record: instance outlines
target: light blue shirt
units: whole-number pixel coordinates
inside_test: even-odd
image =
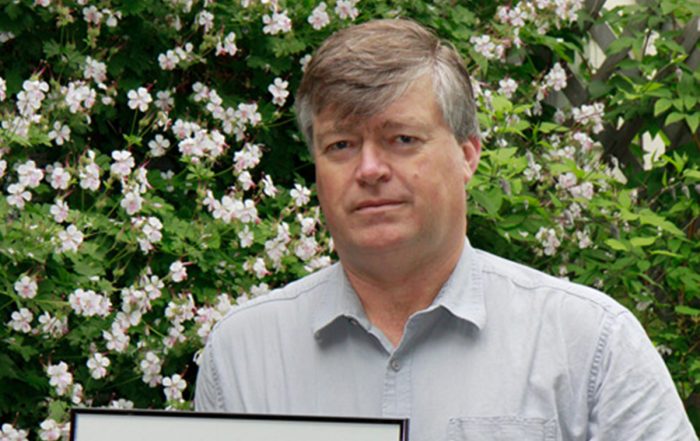
[[[197,380],[195,404],[198,411],[406,418],[410,419],[410,441],[447,440],[635,440],[684,441],[697,439],[664,362],[633,315],[609,297],[597,291],[550,276],[470,247],[468,242],[454,271],[430,307],[413,315],[407,323],[402,341],[396,348],[369,320],[339,263],[238,307],[218,323],[208,340]]]

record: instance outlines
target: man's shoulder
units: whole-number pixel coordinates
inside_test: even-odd
[[[254,322],[275,316],[288,316],[305,310],[310,313],[309,305],[316,300],[311,298],[321,295],[325,292],[328,285],[334,282],[338,276],[340,269],[337,263],[267,293],[248,300],[233,307],[219,322],[216,326],[230,326],[228,322]]]
[[[586,304],[608,315],[618,315],[629,311],[609,295],[596,289],[562,278],[554,276],[520,263],[480,250],[476,250],[478,260],[486,282],[495,282],[506,283],[516,289],[508,291],[513,295],[533,295],[551,297],[561,300],[565,300],[574,304]]]

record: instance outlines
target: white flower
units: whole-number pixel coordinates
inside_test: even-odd
[[[81,168],[79,172],[80,182],[80,188],[87,189],[93,191],[98,190],[101,184],[100,176],[101,172],[100,168],[95,162],[91,160]]]
[[[122,398],[119,399],[110,401],[108,408],[117,409],[132,409],[134,408],[134,404],[132,401]]]
[[[603,103],[597,102],[590,105],[583,105],[579,108],[574,107],[572,110],[572,115],[575,122],[586,125],[593,125],[592,129],[593,133],[597,134],[603,131],[604,128],[603,123],[603,117],[605,109]]]
[[[558,182],[560,187],[564,189],[569,189],[577,184],[577,178],[575,174],[571,172],[566,172],[568,173],[563,174],[558,177]]]
[[[308,261],[310,259],[315,255],[318,250],[318,245],[314,236],[303,236],[299,241],[296,246],[294,250],[295,255],[304,261]]]
[[[588,200],[592,199],[595,193],[594,187],[591,182],[585,182],[577,186],[569,188],[571,195],[576,198],[583,198]]]
[[[43,421],[40,425],[40,429],[39,435],[41,440],[46,441],[56,441],[60,439],[62,435],[62,429],[60,425],[54,420],[49,418]]]
[[[94,5],[82,9],[84,20],[89,24],[98,25],[101,23],[103,15]]]
[[[554,255],[561,244],[560,240],[557,237],[556,233],[554,229],[548,229],[541,226],[536,235],[536,239],[540,242],[544,249],[544,254],[548,256]]]
[[[33,160],[29,160],[17,166],[17,170],[19,177],[19,184],[25,187],[35,188],[39,186],[41,181],[44,177],[44,171],[39,168],[37,168],[35,163]]]
[[[138,191],[129,191],[124,194],[124,198],[121,200],[120,205],[125,210],[127,214],[131,215],[135,214],[141,210],[144,200]]]
[[[26,308],[22,308],[18,311],[16,311],[11,314],[11,319],[8,323],[9,327],[18,332],[26,333],[30,333],[32,329],[31,324],[34,317],[32,312]]]
[[[312,235],[315,231],[316,223],[316,219],[309,217],[303,217],[299,214],[298,218],[301,228],[302,234],[308,236]]]
[[[171,400],[178,401],[182,399],[182,392],[186,388],[187,384],[185,380],[178,374],[174,374],[173,376],[163,378],[162,383],[164,389],[164,393],[167,400]]]
[[[25,299],[30,299],[35,297],[37,293],[38,287],[35,279],[26,275],[25,275],[15,282],[14,287],[17,294],[21,297]]]
[[[252,286],[250,290],[251,291],[251,295],[254,297],[260,296],[266,294],[271,291],[268,285],[268,284],[263,282],[257,285]]]
[[[71,113],[74,113],[89,109],[93,106],[96,100],[96,91],[85,84],[85,81],[75,81],[69,83],[67,87],[61,89],[65,96],[65,102],[68,106]]]
[[[173,107],[175,102],[171,92],[172,91],[166,90],[156,92],[156,99],[153,104],[159,109],[165,112],[169,112]]]
[[[474,47],[475,51],[483,56],[488,59],[492,59],[496,58],[496,45],[491,41],[491,37],[488,35],[483,35],[479,36],[473,36],[470,38],[470,42]]]
[[[251,175],[249,171],[245,170],[240,174],[238,178],[238,182],[241,184],[241,188],[245,191],[247,191],[251,189],[254,185],[254,183]]]
[[[134,166],[135,166],[135,162],[130,152],[125,150],[121,150],[117,151],[113,151],[111,155],[115,162],[114,161],[110,167],[111,174],[115,175],[121,178],[128,176],[131,172]]]
[[[94,353],[88,360],[86,364],[90,372],[91,376],[95,379],[99,379],[104,378],[107,374],[107,368],[111,364],[110,360],[106,357],[99,353]]]
[[[289,95],[289,91],[287,90],[288,82],[283,80],[280,78],[275,78],[274,83],[268,86],[268,90],[273,96],[272,102],[276,105],[281,107],[286,103],[286,99]]]
[[[266,266],[264,259],[258,257],[254,262],[251,268],[255,274],[257,278],[262,278],[265,276],[270,274],[270,273]]]
[[[21,430],[15,429],[12,424],[7,423],[3,423],[0,429],[0,441],[28,441],[28,432],[25,430]],[[0,37],[2,37],[2,33],[0,33]],[[2,42],[1,38],[0,42]]]
[[[308,23],[312,25],[315,30],[321,30],[330,23],[330,19],[329,15],[326,11],[327,6],[325,2],[321,2],[312,12],[312,14],[307,18]]]
[[[580,249],[585,249],[590,247],[594,244],[593,243],[588,233],[584,231],[584,232],[580,231],[576,231],[575,236],[578,242],[578,245]]]
[[[181,282],[187,278],[187,272],[186,268],[183,263],[179,259],[170,265],[170,275],[173,281],[177,282]]]
[[[290,195],[294,201],[294,204],[298,207],[304,206],[309,203],[311,193],[309,189],[299,184],[295,184],[293,189],[290,191]]]
[[[113,12],[107,9],[106,9],[102,11],[109,15],[106,21],[107,26],[113,28],[117,26],[118,22],[118,20],[122,18],[122,16],[121,11],[119,11]]]
[[[311,60],[312,56],[309,54],[304,55],[299,61],[299,64],[300,62],[302,72],[305,72],[308,65]]]
[[[271,176],[265,174],[260,182],[262,186],[264,194],[269,197],[274,197],[277,195],[278,191],[273,182]]]
[[[71,178],[71,174],[67,171],[61,165],[57,165],[52,168],[49,178],[50,185],[57,190],[65,190],[69,188]]]
[[[272,16],[268,15],[263,15],[263,22],[265,25],[263,28],[263,33],[273,35],[280,33],[286,33],[292,30],[292,21],[288,16],[286,10],[280,13],[276,12],[273,12]]]
[[[0,78],[0,101],[4,101],[6,98],[6,82],[1,76]]]
[[[70,224],[65,230],[58,233],[59,249],[57,250],[59,253],[71,251],[76,252],[83,241],[84,235],[74,224]]]
[[[39,110],[46,95],[44,94],[50,89],[47,82],[36,80],[26,80],[23,84],[23,90],[17,94],[17,107],[20,113],[23,117],[30,118]]]
[[[514,80],[510,78],[507,78],[499,81],[499,88],[498,93],[499,93],[510,99],[516,91],[518,87],[518,83]]]
[[[335,12],[342,20],[348,19],[355,20],[359,14],[359,10],[355,7],[359,0],[338,0],[335,8]]]
[[[208,11],[202,10],[197,16],[196,23],[204,28],[205,33],[210,31],[214,25],[214,15]]]
[[[311,272],[330,266],[332,262],[329,256],[317,256],[312,258],[304,268],[306,271]]]
[[[8,186],[7,190],[9,194],[7,197],[7,201],[9,205],[17,207],[19,209],[24,209],[25,203],[31,201],[31,193],[25,189],[24,185],[16,184],[12,184]]]
[[[217,42],[216,51],[216,55],[227,55],[234,56],[237,52],[238,49],[235,43],[236,36],[234,32],[230,32],[222,41]]]
[[[68,332],[67,319],[66,317],[60,318],[56,317],[52,317],[48,312],[44,312],[38,319],[40,326],[40,331],[46,335],[54,338],[58,338],[64,335]]]
[[[67,218],[69,214],[69,208],[68,204],[64,201],[60,199],[56,199],[54,203],[50,208],[50,213],[53,217],[54,221],[58,223],[63,223]]]
[[[249,230],[251,229],[246,225],[243,230],[238,233],[241,248],[246,248],[251,246],[253,242],[254,238],[253,232]]]
[[[60,396],[62,396],[68,392],[68,388],[73,384],[73,377],[72,373],[68,372],[68,365],[62,361],[56,365],[49,365],[47,369],[47,373],[50,378],[49,384],[55,387],[56,393]]]
[[[259,145],[250,143],[246,143],[242,149],[234,154],[234,169],[238,174],[244,170],[253,168],[258,165],[262,156],[262,152]]]
[[[62,146],[66,142],[70,140],[70,136],[71,132],[70,127],[66,125],[62,125],[60,122],[56,121],[53,126],[53,130],[48,133],[49,140],[56,142],[56,145]]]
[[[142,112],[147,112],[149,105],[152,101],[152,98],[150,94],[147,89],[143,87],[140,87],[136,90],[132,90],[128,91],[127,96],[129,98],[128,105],[131,109],[138,109]]]
[[[98,61],[87,55],[85,62],[85,66],[83,72],[83,77],[88,80],[91,79],[95,81],[96,83],[101,84],[106,80],[106,64]]]
[[[91,290],[76,289],[74,292],[69,295],[69,304],[76,314],[86,317],[98,316],[105,317],[110,314],[111,306],[111,301],[107,296],[98,294]]]
[[[180,59],[176,52],[172,50],[169,50],[165,53],[159,54],[158,59],[159,64],[162,70],[174,70],[179,62]]]
[[[545,76],[544,80],[546,85],[556,91],[559,91],[567,87],[567,76],[566,71],[562,68],[561,64],[557,62],[552,68]]]
[[[258,111],[258,107],[256,103],[246,104],[240,103],[236,112],[236,117],[245,124],[249,124],[254,127],[261,122],[262,118],[261,114]]]
[[[124,352],[128,346],[130,338],[125,332],[122,328],[115,323],[112,327],[111,331],[103,331],[103,337],[105,340],[107,349],[120,353]]]
[[[154,387],[161,383],[162,379],[161,371],[162,367],[162,362],[158,356],[152,351],[148,351],[139,365],[143,374],[142,381],[152,387]]]

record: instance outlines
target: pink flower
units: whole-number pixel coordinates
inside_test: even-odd
[[[62,361],[56,365],[48,365],[47,372],[50,378],[49,384],[55,387],[56,391],[59,396],[65,395],[69,388],[73,383],[73,375],[68,370],[68,365]]]
[[[263,15],[263,22],[265,25],[263,28],[263,33],[273,35],[280,33],[286,33],[292,30],[292,23],[285,10],[280,13],[276,12],[273,12],[272,16],[268,15]]]
[[[330,23],[330,19],[329,15],[326,10],[327,6],[325,2],[321,2],[312,12],[312,14],[308,17],[307,22],[316,30],[321,30]]]
[[[37,293],[38,287],[35,279],[25,275],[15,282],[14,287],[17,294],[21,297],[25,299],[31,299],[35,297]]]
[[[147,89],[143,87],[140,87],[136,90],[132,90],[128,91],[127,96],[129,98],[128,105],[131,109],[138,109],[142,112],[146,112],[148,110],[149,104],[153,101],[151,96]]]
[[[272,102],[276,105],[281,107],[286,103],[286,99],[289,95],[289,91],[287,90],[288,82],[284,81],[280,78],[275,78],[274,83],[268,86],[268,90],[273,96]]]
[[[170,265],[170,275],[173,281],[179,283],[187,278],[187,271],[185,266],[179,259]]]

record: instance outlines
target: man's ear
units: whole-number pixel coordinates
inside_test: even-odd
[[[478,136],[471,136],[460,144],[464,157],[464,180],[465,184],[469,182],[476,171],[479,163],[481,152],[481,143]]]

